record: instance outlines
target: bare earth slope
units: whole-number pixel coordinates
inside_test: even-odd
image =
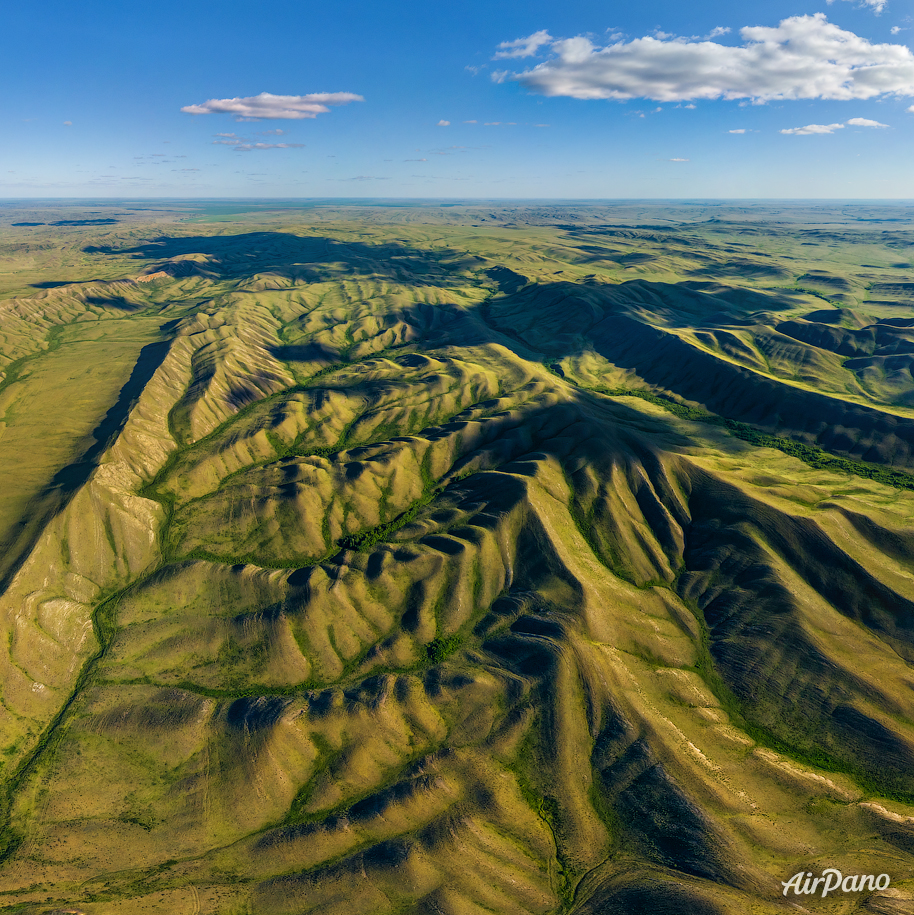
[[[16,277],[0,307],[0,539],[0,756],[5,788],[0,809],[0,912],[347,914],[351,912],[736,915],[796,911],[905,914],[914,911],[914,346],[910,253],[914,229],[853,222],[847,211],[766,221],[764,214],[665,211],[663,228],[622,208],[258,211],[211,223],[203,207],[185,224],[136,213],[111,229],[0,228]],[[783,896],[782,880],[833,866],[846,874],[890,874],[892,887],[820,899]]]

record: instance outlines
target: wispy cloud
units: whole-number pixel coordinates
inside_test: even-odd
[[[304,148],[305,144],[297,143],[269,143],[257,142],[248,138],[240,137],[233,133],[219,133],[214,135],[216,139],[212,141],[214,145],[223,145],[228,146],[236,150],[245,152],[258,150]]]
[[[500,71],[491,75],[495,83],[513,79],[537,94],[585,99],[626,99],[643,98],[669,102],[697,99],[747,99],[757,102],[797,99],[864,99],[887,95],[914,96],[914,53],[901,44],[877,44],[829,22],[823,13],[786,18],[776,27],[747,27],[740,30],[743,46],[727,46],[710,40],[642,38],[598,48],[586,36],[550,41],[551,59],[523,72]]]
[[[437,124],[437,126],[446,127],[446,126],[450,126],[451,122],[447,120],[441,119]]]
[[[857,0],[859,6],[872,8],[877,15],[883,11],[887,5],[887,0]],[[833,0],[825,0],[830,5],[835,1]]]
[[[275,95],[263,92],[256,96],[240,98],[212,99],[200,104],[190,105],[181,108],[182,112],[194,115],[217,113],[226,113],[234,115],[239,120],[284,119],[299,119],[314,118],[319,114],[329,112],[329,105],[343,105],[356,101],[365,101],[362,96],[348,92],[330,93],[314,93],[306,95]]]
[[[739,129],[732,129],[728,131],[731,134],[744,134],[747,132],[745,128],[741,128]]]
[[[676,157],[678,158],[672,158],[667,161],[682,163],[691,161],[687,158],[680,158]]]
[[[551,35],[545,30],[540,30],[527,37],[500,43],[493,59],[514,58],[521,58],[534,56],[541,47],[554,41]]]
[[[780,134],[793,135],[817,135],[832,134],[837,130],[842,129],[846,126],[853,126],[869,128],[887,128],[891,125],[884,124],[875,120],[863,118],[853,118],[844,123],[836,123],[828,125],[811,124],[801,127],[780,130]]]
[[[818,135],[831,134],[840,129],[843,129],[845,125],[841,123],[835,123],[828,125],[812,124],[801,127],[780,130],[780,134],[791,135]]]

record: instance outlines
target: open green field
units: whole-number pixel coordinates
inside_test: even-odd
[[[527,915],[772,915],[783,912],[911,914],[914,892],[914,211],[875,204],[478,204],[405,206],[191,202],[0,205],[0,912],[200,915]],[[826,868],[892,877],[889,890],[784,898],[782,881]]]

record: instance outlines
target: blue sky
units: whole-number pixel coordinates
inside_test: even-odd
[[[766,2],[645,0],[635,3],[452,0],[448,5],[408,0],[213,2],[162,0],[152,5],[90,0],[79,4],[35,0],[30,4],[6,4],[0,20],[0,197],[493,197],[626,198],[739,197],[914,198],[914,3],[910,0],[770,0]]]

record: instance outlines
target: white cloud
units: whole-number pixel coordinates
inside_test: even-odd
[[[676,162],[688,162],[691,160],[687,158],[672,158],[667,161]]]
[[[876,14],[881,13],[887,5],[887,0],[859,0],[859,5],[872,8]],[[835,1],[833,0],[825,0],[830,5]]]
[[[644,98],[669,102],[696,99],[749,99],[755,101],[802,99],[865,99],[885,95],[914,96],[914,55],[904,44],[877,44],[828,22],[823,13],[786,18],[776,27],[745,27],[739,31],[745,44],[739,48],[705,40],[643,38],[599,48],[583,35],[551,42],[552,59],[517,74],[505,71],[491,75],[494,81],[516,80],[533,92],[548,96],[566,96],[581,99],[625,99]]]
[[[347,92],[333,93],[315,93],[300,96],[284,95],[275,95],[265,92],[253,97],[222,99],[212,99],[200,104],[182,107],[180,111],[194,115],[217,113],[230,113],[238,120],[282,119],[297,119],[314,118],[319,114],[329,111],[328,105],[343,105],[355,101],[365,101],[362,96]]]
[[[831,134],[836,130],[844,128],[844,124],[838,123],[827,125],[812,124],[802,127],[787,129],[782,129],[779,133],[789,135],[812,135]]]
[[[437,126],[441,126],[443,127],[450,126],[450,121],[442,119],[437,124]]]
[[[740,128],[742,129],[732,129],[728,131],[731,134],[743,134],[747,133],[745,128]]]
[[[836,130],[845,128],[845,124],[836,123],[828,125],[809,124],[803,127],[783,129],[779,133],[789,135],[813,135],[832,134]],[[846,124],[852,126],[871,128],[887,128],[890,126],[874,120],[863,118],[852,118],[847,121]],[[908,110],[914,110],[913,106]]]
[[[709,38],[714,38],[731,32],[731,29],[728,27],[714,27],[711,31],[707,37]]]
[[[910,106],[905,110],[909,113],[910,113],[914,114],[914,105]]]
[[[530,57],[536,55],[540,47],[550,43],[555,39],[545,30],[539,30],[528,37],[500,43],[493,59]]]
[[[64,121],[63,124],[65,126],[72,126],[72,121],[66,120],[68,121]]]

